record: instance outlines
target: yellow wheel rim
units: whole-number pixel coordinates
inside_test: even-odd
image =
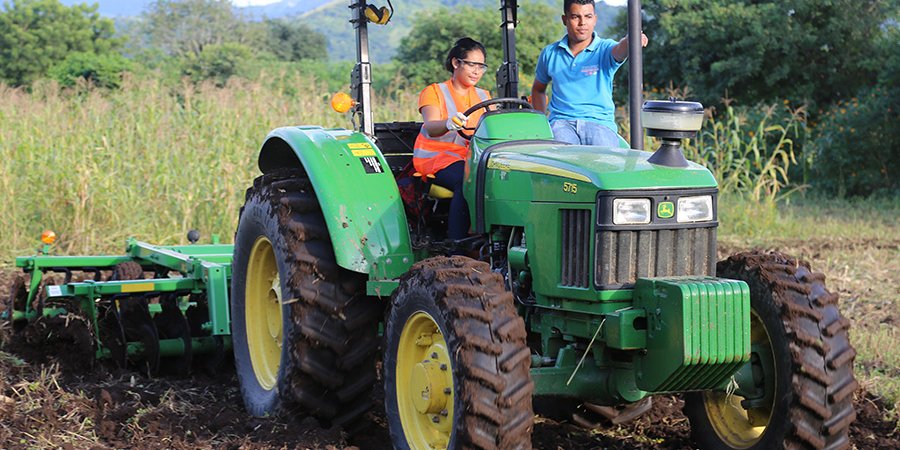
[[[396,369],[396,388],[397,402],[402,426],[410,448],[421,449],[446,449],[449,444],[453,419],[453,385],[452,368],[445,339],[433,317],[426,313],[419,311],[412,315],[404,325],[398,345]]]
[[[764,407],[758,408],[745,409],[740,403],[745,399],[739,395],[718,391],[708,391],[703,393],[704,406],[711,425],[721,440],[733,448],[743,449],[751,447],[759,441],[770,420],[774,402]],[[751,345],[756,348],[765,349],[771,352],[771,342],[767,332],[756,312],[751,310]]]
[[[276,386],[281,357],[283,339],[280,279],[273,249],[269,240],[261,236],[256,241],[251,249],[248,265],[245,296],[245,328],[247,335],[248,348],[253,369],[258,382],[265,390],[271,390]]]

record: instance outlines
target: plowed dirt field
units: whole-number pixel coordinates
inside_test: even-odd
[[[24,449],[47,448],[88,449],[132,448],[139,449],[347,449],[385,449],[391,447],[380,398],[376,398],[376,408],[366,415],[362,432],[349,437],[339,430],[322,428],[315,420],[301,414],[285,419],[252,419],[244,412],[233,368],[228,361],[212,374],[198,369],[188,378],[148,378],[137,373],[89,363],[79,354],[57,349],[27,347],[6,328],[0,328],[0,449]],[[650,412],[627,424],[588,430],[575,425],[562,417],[536,416],[533,443],[539,449],[691,449],[689,424],[681,412],[682,402],[677,396],[657,396]],[[855,397],[857,419],[851,430],[851,441],[857,449],[900,448],[896,417],[893,407],[871,392],[871,383],[863,382]],[[855,324],[851,332],[865,332],[868,322],[893,325],[896,319],[896,299],[869,302],[864,307],[852,302],[864,295],[865,286],[837,281],[837,287],[829,280],[829,287],[841,294],[842,301],[851,303],[844,312]],[[812,260],[813,267],[826,272],[829,252],[842,250],[829,248],[811,249],[806,244],[786,245],[778,249]],[[0,271],[0,292],[5,296],[15,272],[9,269]]]

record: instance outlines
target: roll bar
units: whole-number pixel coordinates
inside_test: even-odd
[[[357,61],[351,76],[351,92],[356,104],[352,111],[353,122],[358,122],[358,130],[370,136],[374,136],[374,125],[371,95],[371,65],[369,56],[367,22],[365,14],[366,0],[351,0],[352,22],[356,31],[357,51]],[[502,44],[503,48],[503,61],[496,74],[497,84],[497,96],[518,98],[518,66],[515,47],[515,29],[517,22],[518,0],[500,0]],[[641,124],[640,112],[642,103],[642,46],[638,45],[629,45],[629,98],[631,133],[631,148],[643,149],[643,131]],[[630,43],[641,42],[641,0],[628,0],[628,35]]]

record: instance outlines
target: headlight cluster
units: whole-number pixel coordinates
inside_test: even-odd
[[[650,223],[651,218],[650,211],[651,199],[615,199],[613,202],[613,223],[618,225],[635,224],[645,224]]]
[[[647,198],[621,198],[613,200],[613,224],[620,225],[648,224],[651,222],[653,213],[651,200]],[[713,203],[711,195],[677,198],[677,210],[673,212],[678,223],[689,223],[713,220]],[[660,218],[668,218],[673,215],[665,216],[658,213]],[[669,203],[669,211],[671,211],[671,203]]]
[[[712,196],[695,196],[693,197],[683,197],[678,199],[676,216],[679,223],[687,223],[713,220]]]

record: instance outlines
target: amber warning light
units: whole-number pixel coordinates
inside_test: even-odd
[[[338,92],[332,97],[331,102],[331,106],[333,110],[339,113],[345,113],[351,109],[357,103],[347,94],[342,92]]]
[[[41,240],[44,244],[48,244],[49,245],[54,243],[57,237],[54,231],[50,230],[45,230],[41,235]]]

